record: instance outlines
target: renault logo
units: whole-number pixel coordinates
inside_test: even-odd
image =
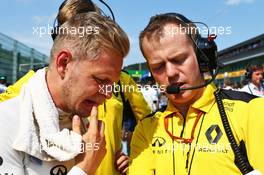
[[[206,134],[207,139],[210,144],[217,144],[220,139],[221,138],[223,134],[218,125],[212,125],[211,127],[207,129]],[[212,134],[216,135],[215,136],[213,139]]]
[[[63,165],[58,165],[54,167],[50,170],[50,175],[67,175],[67,168]]]
[[[164,138],[160,137],[153,137],[152,142],[152,147],[156,147],[156,146],[160,147],[164,145],[166,142]]]

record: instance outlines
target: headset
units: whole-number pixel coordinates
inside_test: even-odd
[[[253,71],[251,67],[248,67],[246,68],[245,77],[246,80],[251,80],[252,78]]]
[[[193,22],[188,19],[184,16],[178,13],[165,13],[158,16],[169,17],[177,19],[180,23],[182,25],[185,27],[189,28],[189,24],[196,24],[194,23],[203,24],[208,30],[207,37],[205,38],[199,34],[198,33],[196,38],[193,38],[193,37],[190,32],[186,34],[193,42],[195,46],[196,50],[196,55],[200,70],[201,73],[209,72],[211,74],[212,78],[204,84],[197,86],[186,88],[180,88],[180,87],[176,85],[170,86],[167,87],[167,93],[170,94],[176,94],[180,93],[180,91],[184,90],[188,90],[200,88],[205,86],[212,82],[215,78],[217,74],[219,67],[217,50],[217,46],[215,42],[214,41],[217,35],[213,34],[209,35],[209,30],[208,26],[204,23],[200,22]],[[195,25],[193,26],[196,27]]]

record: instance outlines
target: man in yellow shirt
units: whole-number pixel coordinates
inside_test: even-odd
[[[113,92],[111,99],[106,100],[104,104],[99,106],[98,111],[98,118],[104,121],[105,125],[105,131],[106,147],[107,151],[105,156],[102,162],[96,172],[97,175],[111,174],[116,175],[120,174],[117,169],[121,171],[125,172],[126,166],[121,167],[121,163],[115,162],[115,158],[115,154],[119,152],[121,148],[121,138],[122,124],[125,117],[126,111],[123,113],[124,107],[124,103],[121,93],[125,94],[124,95],[124,100],[128,100],[134,115],[136,121],[138,121],[151,113],[151,111],[147,104],[133,79],[126,73],[122,71],[120,77],[120,84],[123,88],[123,92],[121,92],[117,89],[117,93]],[[121,168],[115,167],[113,165],[118,163]],[[130,89],[123,87],[129,87]],[[120,161],[122,159],[120,156]],[[120,155],[116,155],[118,157]]]
[[[217,70],[217,50],[213,35],[208,34],[208,38],[203,38],[198,34],[196,26],[192,22],[182,15],[174,13],[167,13],[158,15],[151,18],[150,22],[140,35],[140,45],[142,53],[146,59],[153,76],[158,83],[167,87],[167,94],[169,101],[167,108],[164,112],[159,112],[149,117],[142,119],[137,126],[133,135],[131,145],[131,158],[129,170],[129,175],[136,175],[140,174],[149,175],[212,175],[210,174],[220,175],[259,174],[264,173],[264,140],[262,135],[264,126],[263,108],[264,100],[243,92],[237,92],[230,90],[218,90],[212,81],[217,74],[212,70]],[[210,72],[212,76],[211,81],[205,81],[203,73]]]

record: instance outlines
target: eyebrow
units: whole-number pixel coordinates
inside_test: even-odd
[[[120,78],[120,75],[117,76],[117,79],[115,79],[115,76],[111,76],[107,74],[104,74],[106,80],[110,83],[118,82]]]
[[[177,53],[172,55],[167,58],[169,60],[174,59],[178,57],[183,57],[188,55],[188,53],[186,52],[179,52],[181,53]]]
[[[159,65],[160,64],[164,63],[164,61],[162,60],[158,60],[160,61],[155,61],[152,63],[149,62],[148,64],[151,66]]]

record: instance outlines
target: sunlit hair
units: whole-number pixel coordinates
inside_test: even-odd
[[[56,29],[56,35],[53,46],[51,52],[51,59],[50,63],[52,64],[53,60],[62,49],[66,49],[70,51],[74,59],[78,59],[87,58],[92,59],[97,57],[100,53],[102,49],[107,49],[114,50],[123,57],[127,55],[129,51],[130,45],[128,37],[126,34],[117,23],[110,19],[101,15],[100,10],[95,4],[88,0],[67,0],[61,7],[57,16],[58,26]]]

